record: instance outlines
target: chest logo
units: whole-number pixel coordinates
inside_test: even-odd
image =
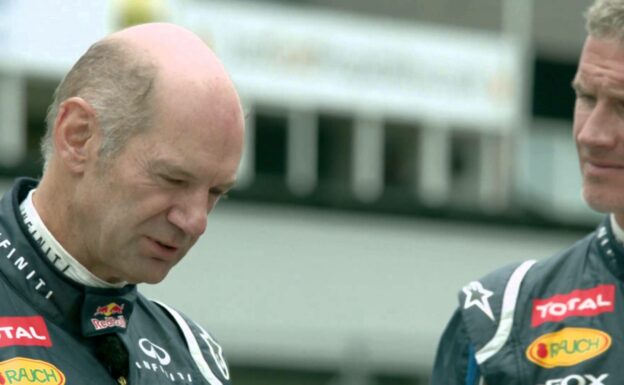
[[[491,308],[489,303],[489,299],[494,293],[491,291],[484,288],[481,283],[477,281],[473,281],[463,288],[462,290],[466,296],[464,304],[464,310],[475,306],[481,310],[485,314],[493,321],[495,320],[494,315]]]
[[[140,349],[149,357],[158,360],[161,365],[167,365],[171,362],[171,358],[169,354],[166,350],[159,346],[155,344],[146,338],[143,338],[138,341]]]
[[[133,305],[130,300],[119,297],[111,297],[90,293],[85,296],[82,310],[83,318],[82,325],[83,335],[90,336],[113,332],[124,332],[127,328],[129,319],[133,309]]]
[[[573,374],[568,376],[564,378],[555,379],[546,381],[545,385],[570,385],[574,384],[583,385],[605,385],[604,380],[610,375],[606,373],[597,377],[589,374],[581,375],[577,374]]]
[[[15,346],[38,346],[51,347],[52,345],[48,330],[44,320],[41,316],[34,316],[30,317],[0,317],[0,347]]]
[[[48,362],[19,357],[0,362],[0,385],[28,385],[32,384],[55,385],[64,385],[66,381],[64,374],[57,368]]]
[[[141,338],[138,342],[139,347],[145,356],[150,358],[134,362],[138,370],[147,370],[156,373],[160,376],[166,376],[171,382],[182,381],[186,383],[192,383],[193,379],[190,372],[182,372],[171,367],[172,358],[169,352],[157,344],[146,338]]]
[[[582,289],[575,290],[567,294],[559,294],[546,299],[539,299],[533,301],[531,326],[536,327],[547,322],[558,322],[571,316],[588,317],[597,315],[602,313],[614,311],[615,288],[614,285],[601,285],[593,288],[581,290]]]
[[[610,348],[612,341],[611,337],[606,333],[600,330],[587,328],[573,328],[571,327],[562,329],[556,332],[545,334],[534,340],[529,346],[526,351],[526,357],[532,362],[542,367],[548,368],[572,366],[584,361],[588,360],[601,354]]]

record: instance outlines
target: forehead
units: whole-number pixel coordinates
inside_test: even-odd
[[[146,130],[142,139],[150,143],[143,146],[146,153],[144,157],[166,159],[202,179],[219,175],[228,178],[235,174],[242,151],[244,121],[241,105],[235,90],[223,71],[210,71],[203,68],[186,68],[189,66],[175,66],[171,63],[161,63],[158,74],[154,82],[153,108],[154,113],[150,128]]]
[[[624,44],[614,39],[601,39],[590,37],[585,42],[581,56],[577,73],[575,77],[575,85],[591,90],[599,90],[607,92],[612,91],[620,91],[624,92]]]
[[[171,92],[174,90],[162,88],[156,81],[152,101],[152,117],[145,128],[129,139],[126,151],[131,152],[142,165],[155,164],[153,160],[160,160],[156,164],[174,166],[194,175],[199,180],[213,177],[217,174],[227,177],[235,173],[242,150],[244,120],[239,105],[234,103],[223,103],[218,94],[203,90],[200,84],[187,84],[186,92]]]

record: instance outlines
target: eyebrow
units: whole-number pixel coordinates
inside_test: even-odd
[[[181,176],[185,178],[190,179],[196,180],[197,179],[194,175],[178,166],[167,162],[163,160],[159,159],[151,162],[150,167],[153,171],[166,173],[167,174],[173,174],[177,176]]]

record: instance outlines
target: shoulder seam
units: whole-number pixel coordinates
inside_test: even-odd
[[[210,368],[203,355],[199,346],[198,342],[189,326],[180,313],[160,301],[152,300],[155,303],[168,312],[169,312],[180,328],[186,340],[188,349],[200,372],[206,381],[211,385],[224,385],[215,375]]]
[[[480,350],[476,352],[475,357],[478,363],[481,364],[497,353],[504,345],[508,339],[513,325],[513,319],[520,287],[523,280],[528,271],[536,262],[536,260],[529,260],[524,262],[514,270],[506,285],[504,293],[500,319],[497,329],[492,339],[485,344]]]

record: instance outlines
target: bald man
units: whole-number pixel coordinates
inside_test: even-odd
[[[47,117],[47,131],[41,145],[45,163],[41,181],[20,178],[0,202],[0,355],[0,384],[34,383],[59,384],[229,384],[229,373],[220,347],[204,329],[170,307],[147,300],[136,290],[136,283],[159,283],[176,263],[180,261],[206,229],[207,217],[221,196],[233,186],[242,151],[244,120],[239,98],[225,70],[210,49],[195,34],[175,25],[156,23],[137,26],[116,33],[94,44],[76,63],[58,87]]]

